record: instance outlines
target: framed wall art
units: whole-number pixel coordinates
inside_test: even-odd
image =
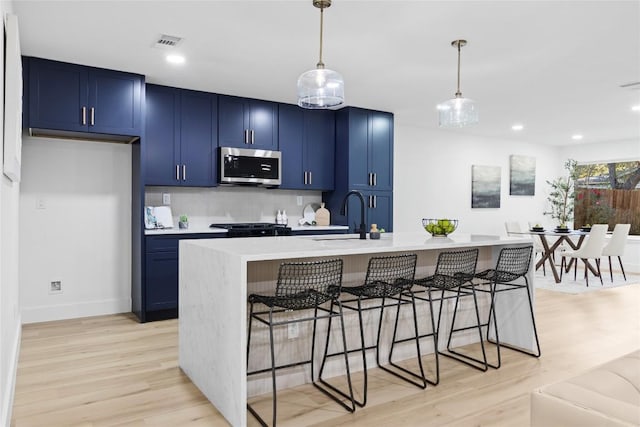
[[[531,196],[535,195],[535,181],[536,161],[536,157],[517,155],[510,155],[510,195],[516,195]]]
[[[486,166],[472,165],[472,208],[500,208],[501,186],[501,168],[497,166]]]

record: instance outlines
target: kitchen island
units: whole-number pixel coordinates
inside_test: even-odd
[[[416,252],[418,256],[416,278],[433,274],[439,252],[479,247],[478,270],[494,267],[501,248],[533,244],[530,237],[507,237],[456,233],[446,238],[433,238],[423,233],[387,233],[379,240],[359,240],[356,235],[350,235],[196,240],[180,241],[179,279],[179,366],[233,426],[246,425],[246,398],[269,391],[268,375],[246,381],[247,363],[246,356],[247,294],[257,292],[273,292],[279,264],[285,261],[306,261],[339,257],[344,260],[343,284],[347,285],[364,279],[369,256]],[[498,298],[500,341],[531,350],[535,348],[526,294],[511,293]],[[278,364],[296,359],[309,347],[307,330],[301,327],[299,335],[294,337],[286,329],[276,332],[276,343],[286,341],[287,350],[277,350]],[[309,382],[308,368],[300,368],[284,375],[278,382],[278,387],[287,387]],[[252,337],[252,346],[268,348],[268,335],[255,331]],[[357,317],[345,314],[348,341],[357,328]],[[249,362],[250,369],[266,366],[268,357],[253,358]],[[359,353],[354,353],[350,360],[352,371],[362,369]],[[327,375],[341,375],[340,363],[328,366]],[[460,345],[478,341],[470,332],[455,344]],[[410,347],[393,354],[397,357],[414,357]],[[428,310],[421,305],[421,325],[427,325]],[[482,301],[486,319],[489,303],[488,294]],[[448,316],[452,308],[447,300],[442,316]],[[444,322],[441,326],[441,340],[449,333]],[[401,328],[408,332],[408,319],[401,319]],[[258,347],[252,351],[252,356],[267,353]],[[364,321],[369,324],[375,322],[375,312]],[[425,354],[433,350],[425,340]],[[533,287],[533,274],[530,268],[529,283]]]

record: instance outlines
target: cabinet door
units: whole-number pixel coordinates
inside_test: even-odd
[[[217,137],[217,97],[212,94],[201,92],[182,90],[181,95],[181,125],[180,152],[181,156],[180,173],[182,181],[182,185],[211,187],[216,185],[217,181],[216,143]]]
[[[369,180],[369,162],[368,137],[369,133],[368,118],[368,111],[352,108],[349,111],[349,128],[348,132],[349,156],[349,185],[352,189],[365,190],[370,189]]]
[[[249,106],[249,124],[248,128],[250,132],[249,141],[249,148],[257,149],[274,150],[278,150],[278,107],[276,103],[265,101],[249,99],[247,102]]]
[[[393,231],[393,196],[392,192],[380,192],[377,191],[373,192],[366,193],[368,208],[368,221],[369,228],[373,223],[377,224],[378,229],[385,229],[385,231],[389,232]]]
[[[114,71],[97,69],[89,69],[89,98],[88,102],[89,114],[89,132],[117,135],[141,135],[141,93],[143,81],[141,76],[132,74]]]
[[[279,107],[279,148],[282,153],[282,180],[280,188],[285,189],[306,189],[304,175],[305,171],[303,163],[304,125],[304,111],[299,107],[292,105],[281,104]]]
[[[180,93],[178,89],[154,85],[146,85],[146,129],[144,142],[145,170],[145,185],[180,186],[180,169],[176,170],[180,161],[180,125],[179,120],[180,112],[179,107]]]
[[[369,157],[369,172],[374,174],[373,185],[373,189],[378,190],[391,191],[393,187],[393,114],[373,111],[369,113],[369,139],[368,143]]]
[[[178,307],[178,251],[167,252],[147,253],[146,258],[146,282],[145,286],[146,300],[146,311],[169,309]]]
[[[249,126],[248,119],[245,123],[245,117],[248,118],[249,114],[247,110],[249,107],[243,98],[218,95],[218,144],[222,147],[228,147],[249,148],[248,141],[248,133]]]
[[[88,76],[86,68],[70,64],[31,58],[29,66],[29,127],[36,128],[75,131],[88,131],[88,110],[83,114],[83,107],[87,108],[88,88]]]
[[[329,191],[334,189],[335,114],[333,111],[306,110],[304,116],[304,159],[305,169],[308,173],[308,179],[305,188]]]

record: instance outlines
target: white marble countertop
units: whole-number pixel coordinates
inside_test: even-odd
[[[206,225],[190,225],[189,229],[181,229],[177,227],[173,228],[157,229],[145,229],[145,235],[158,235],[189,234],[212,233],[227,233],[227,229],[215,228],[211,228]],[[343,230],[348,230],[349,226],[337,225],[321,226],[305,225],[303,226],[291,226],[292,231],[320,231]]]
[[[295,258],[367,254],[406,251],[489,246],[532,243],[531,236],[506,237],[504,236],[455,233],[446,238],[441,237],[433,238],[426,233],[409,232],[411,233],[382,233],[381,240],[360,240],[357,234],[346,234],[311,236],[284,236],[235,239],[216,239],[192,240],[181,242],[181,244],[197,245],[231,255],[238,256],[244,261],[252,261]]]

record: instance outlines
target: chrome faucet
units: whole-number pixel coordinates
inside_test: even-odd
[[[353,190],[346,194],[343,200],[340,212],[341,215],[346,215],[346,206],[349,196],[353,195],[357,195],[360,200],[360,209],[361,207],[360,214],[361,219],[360,222],[360,229],[355,231],[359,232],[359,238],[366,241],[366,235],[367,229],[366,231],[365,214],[365,204],[363,195],[359,191]]]

